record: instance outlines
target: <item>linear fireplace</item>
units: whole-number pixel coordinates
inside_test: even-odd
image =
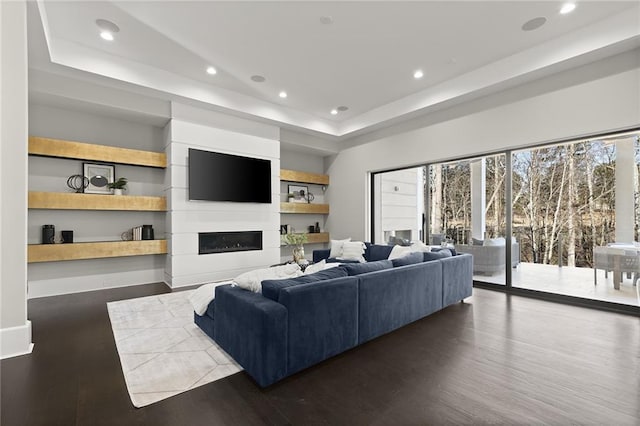
[[[262,231],[242,231],[238,232],[217,232],[199,233],[199,255],[206,254],[243,251],[262,250]]]

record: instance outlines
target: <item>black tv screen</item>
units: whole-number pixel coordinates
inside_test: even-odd
[[[190,148],[188,161],[189,171],[189,200],[244,202],[255,203],[271,203],[272,198],[271,189],[271,160],[260,159],[206,151]]]

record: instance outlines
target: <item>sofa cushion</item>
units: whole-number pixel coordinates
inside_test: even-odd
[[[387,269],[391,269],[393,266],[392,262],[388,260],[378,260],[380,261],[366,262],[367,263],[348,264],[342,265],[341,268],[345,270],[349,276],[359,275],[365,273]]]
[[[388,259],[390,253],[394,246],[386,245],[370,244],[365,252],[365,256],[366,260],[370,262],[375,261],[384,260]]]
[[[457,253],[456,249],[452,246],[449,246],[445,248],[441,247],[435,247],[430,251],[436,251],[434,252],[441,251],[450,251],[451,255],[456,257]]]
[[[330,253],[329,257],[334,258],[341,257],[342,255],[343,250],[343,246],[345,242],[350,242],[351,238],[349,236],[349,238],[341,240],[330,240]]]
[[[326,259],[327,264],[328,263],[343,263],[341,264],[350,263],[360,263],[360,261],[356,260],[352,260],[336,258],[330,258]]]
[[[388,257],[389,260],[391,260],[399,258],[404,256],[407,255],[412,252],[412,250],[410,246],[406,246],[394,245]]]
[[[412,252],[408,254],[399,258],[394,259],[391,261],[394,267],[404,266],[414,264],[420,263],[424,261],[423,254],[422,252]],[[428,254],[430,252],[423,252]]]
[[[452,257],[452,254],[450,250],[441,250],[437,251],[427,252],[422,253],[423,257],[424,262],[430,261],[437,260],[449,257]]]
[[[279,301],[280,289],[298,285],[347,276],[347,272],[341,267],[337,267],[328,269],[307,275],[305,275],[295,278],[276,280],[266,280],[262,281],[262,295],[274,301]]]
[[[489,239],[485,239],[483,243],[483,246],[505,246],[506,242],[504,237],[496,237],[498,238]]]
[[[361,262],[365,262],[366,261],[363,255],[366,247],[364,243],[359,241],[354,241],[352,242],[344,242],[341,256],[338,257],[339,260],[349,260]]]

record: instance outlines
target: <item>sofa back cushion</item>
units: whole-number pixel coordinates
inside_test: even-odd
[[[375,261],[363,263],[347,264],[341,265],[340,268],[345,270],[349,276],[353,276],[358,275],[365,273],[387,269],[391,269],[393,266],[392,261],[386,260],[378,260],[380,261]]]
[[[404,266],[409,265],[415,264],[423,262],[423,252],[412,252],[399,258],[394,259],[391,261],[394,267]],[[425,254],[429,252],[424,252]]]
[[[359,297],[358,304],[359,316],[358,341],[362,343],[414,321],[442,308],[442,262],[422,262],[417,264],[375,272],[358,276],[359,286]]]
[[[446,251],[450,251],[452,255],[453,256],[457,256],[457,252],[454,246],[450,245],[449,246],[442,248],[444,247],[434,247],[430,250],[433,252]]]
[[[384,260],[388,259],[390,253],[393,248],[393,245],[385,245],[371,244],[368,245],[364,255],[365,259],[369,262],[375,261]]]
[[[452,257],[452,254],[450,250],[446,249],[443,250],[427,252],[422,253],[423,257],[424,262],[435,260],[444,259],[442,258]]]
[[[279,298],[281,289],[293,286],[336,278],[347,276],[347,272],[341,267],[336,267],[317,272],[309,275],[305,275],[295,278],[276,280],[266,280],[262,281],[262,292],[263,296],[268,298],[277,302]]]

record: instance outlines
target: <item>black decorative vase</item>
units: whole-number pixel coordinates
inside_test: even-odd
[[[42,228],[42,244],[53,244],[56,242],[54,241],[55,235],[55,226],[53,225],[47,224],[49,225],[43,225]]]
[[[152,225],[142,225],[142,240],[154,240],[154,231]]]
[[[62,243],[73,243],[73,231],[71,230],[63,230],[62,232],[61,230],[62,239]]]

